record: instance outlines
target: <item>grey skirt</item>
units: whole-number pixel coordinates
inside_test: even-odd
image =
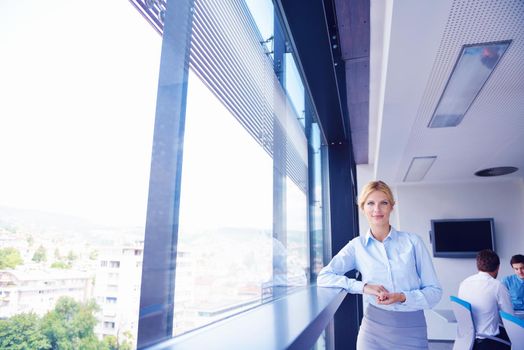
[[[383,310],[370,304],[369,303],[362,321],[357,339],[357,350],[428,350],[428,345],[426,320],[422,310],[418,311],[404,312]]]

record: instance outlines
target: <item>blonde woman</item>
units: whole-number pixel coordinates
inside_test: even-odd
[[[398,231],[391,226],[389,218],[395,204],[392,192],[388,185],[381,181],[373,181],[364,186],[359,199],[359,206],[367,218],[370,229],[366,233],[351,240],[321,271],[317,280],[317,285],[323,287],[340,287],[353,294],[364,294],[365,313],[357,339],[357,350],[379,350],[428,349],[426,321],[422,310],[431,308],[438,303],[442,295],[442,290],[433,266],[431,257],[419,236],[412,233]],[[343,274],[352,270],[358,270],[362,276],[362,281],[348,278]]]

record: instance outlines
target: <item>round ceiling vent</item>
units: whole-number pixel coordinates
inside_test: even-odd
[[[489,168],[477,171],[475,174],[476,176],[487,177],[498,176],[510,174],[517,171],[518,169],[519,168],[508,166],[503,166],[501,167],[497,167]]]

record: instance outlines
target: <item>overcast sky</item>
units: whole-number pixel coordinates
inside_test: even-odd
[[[0,205],[53,212],[88,218],[95,222],[116,225],[144,225],[145,221],[161,42],[161,37],[127,0],[52,1],[28,0],[1,0],[0,5],[0,150]],[[185,228],[213,226],[244,226],[272,228],[272,160],[250,137],[211,93],[192,75],[190,79],[186,129],[195,131],[186,135],[182,200],[182,224]],[[273,24],[271,1],[247,0],[264,37],[271,36]],[[304,221],[305,205],[303,194],[290,183],[288,187],[289,225]],[[298,92],[298,100],[303,99],[303,90]],[[297,70],[290,70],[291,74],[297,79]],[[231,187],[242,189],[232,194]]]
[[[127,0],[109,1],[101,0],[77,1],[1,0],[0,5],[0,97],[0,205],[49,211],[86,217],[103,223],[144,225],[149,171],[161,38]]]

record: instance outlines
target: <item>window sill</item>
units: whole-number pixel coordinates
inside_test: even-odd
[[[347,293],[343,290],[336,288],[324,288],[313,285],[286,296],[253,309],[196,331],[157,344],[143,349],[151,350],[196,349],[307,349],[312,347],[332,319]]]

